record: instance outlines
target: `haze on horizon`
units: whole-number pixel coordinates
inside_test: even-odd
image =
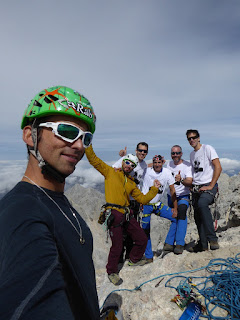
[[[81,185],[86,188],[94,188],[102,191],[103,193],[104,187],[104,180],[103,176],[90,165],[86,159],[86,156],[79,163],[76,168],[73,174],[69,176],[66,180],[66,186],[67,188],[77,183]],[[1,161],[0,159],[0,198],[8,191],[13,188],[15,184],[21,180],[26,168],[27,160]],[[240,170],[240,160],[233,160],[225,158],[220,158],[220,161],[223,168],[223,172],[228,174],[229,176],[239,174]],[[112,165],[115,161],[107,161],[108,165]],[[146,161],[149,163],[150,160]],[[166,167],[166,163],[164,166]]]
[[[0,31],[2,47],[1,54],[1,87],[2,91],[0,126],[0,160],[26,160],[26,149],[21,139],[20,121],[25,108],[35,94],[44,88],[58,84],[69,86],[81,92],[91,101],[97,116],[97,127],[93,142],[96,152],[107,160],[113,160],[118,155],[118,150],[127,145],[129,151],[133,152],[138,141],[148,141],[151,156],[162,151],[167,152],[173,144],[180,144],[186,155],[191,151],[184,133],[188,128],[195,128],[200,131],[202,143],[213,145],[221,157],[238,160],[240,131],[239,100],[240,57],[239,43],[240,23],[240,2],[236,0],[200,1],[195,0],[149,1],[137,0],[116,2],[71,0],[67,2],[62,0],[20,1],[2,2],[0,17]]]

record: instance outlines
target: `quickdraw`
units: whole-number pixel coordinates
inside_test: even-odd
[[[102,204],[101,211],[98,221],[99,224],[102,224],[105,231],[110,228],[114,221],[114,217],[112,214],[112,209],[116,208],[117,209],[124,209],[125,213],[124,215],[123,213],[123,221],[119,224],[113,227],[117,227],[121,225],[126,221],[129,221],[131,217],[130,216],[130,211],[129,207],[119,205],[110,203],[107,203],[103,205]],[[124,218],[125,216],[125,220],[124,222]]]

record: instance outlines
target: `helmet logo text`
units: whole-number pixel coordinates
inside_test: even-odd
[[[63,100],[58,100],[59,104],[65,108],[67,109],[71,108],[77,111],[77,112],[82,114],[85,115],[91,119],[93,118],[93,115],[90,109],[85,107],[80,103],[75,104],[74,102],[68,100],[62,99]]]

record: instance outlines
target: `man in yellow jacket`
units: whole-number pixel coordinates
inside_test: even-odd
[[[112,224],[109,229],[112,242],[108,258],[108,262],[106,267],[109,280],[115,285],[119,285],[123,282],[118,273],[118,262],[122,251],[123,241],[123,229],[132,238],[134,245],[129,255],[129,266],[140,266],[145,264],[145,260],[141,260],[147,244],[147,238],[143,230],[134,217],[131,211],[129,212],[130,195],[141,204],[146,204],[156,196],[160,184],[158,180],[154,180],[154,185],[150,188],[149,192],[145,195],[140,191],[130,174],[133,169],[137,166],[138,161],[136,156],[129,154],[124,157],[121,170],[117,170],[107,164],[97,157],[93,150],[92,145],[84,150],[90,164],[105,177],[105,197],[107,202],[105,206],[106,209],[111,209]]]

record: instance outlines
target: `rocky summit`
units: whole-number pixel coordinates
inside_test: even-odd
[[[143,266],[130,267],[126,261],[119,266],[119,274],[124,282],[119,286],[115,286],[109,282],[105,268],[111,241],[103,227],[97,223],[101,207],[106,202],[103,194],[93,189],[85,189],[80,185],[76,185],[67,191],[66,194],[73,205],[87,222],[93,234],[94,244],[94,252],[93,256],[95,265],[97,286],[100,307],[108,305],[118,305],[121,310],[123,320],[172,320],[179,319],[183,313],[185,307],[173,301],[181,288],[185,286],[189,287],[189,278],[192,278],[192,282],[198,289],[201,283],[208,283],[208,292],[212,286],[219,294],[221,298],[217,303],[221,303],[224,295],[223,307],[227,304],[226,299],[231,296],[229,292],[225,292],[227,285],[219,285],[218,280],[215,279],[215,275],[224,276],[228,269],[227,265],[234,269],[231,273],[231,281],[233,281],[232,272],[238,279],[238,286],[234,282],[230,285],[233,302],[236,297],[239,305],[237,311],[230,307],[230,312],[211,304],[207,304],[203,297],[198,298],[202,305],[206,304],[210,320],[216,317],[223,317],[220,319],[239,319],[235,312],[240,314],[239,303],[240,296],[236,296],[235,286],[239,288],[240,274],[240,174],[230,177],[223,173],[219,180],[219,195],[215,203],[211,208],[214,222],[217,229],[217,234],[219,239],[220,249],[194,253],[186,250],[198,240],[198,236],[191,209],[188,213],[188,227],[185,250],[179,256],[172,253],[164,254],[162,250],[164,242],[169,226],[169,221],[152,214],[151,231],[152,244],[155,254],[153,262]]]

